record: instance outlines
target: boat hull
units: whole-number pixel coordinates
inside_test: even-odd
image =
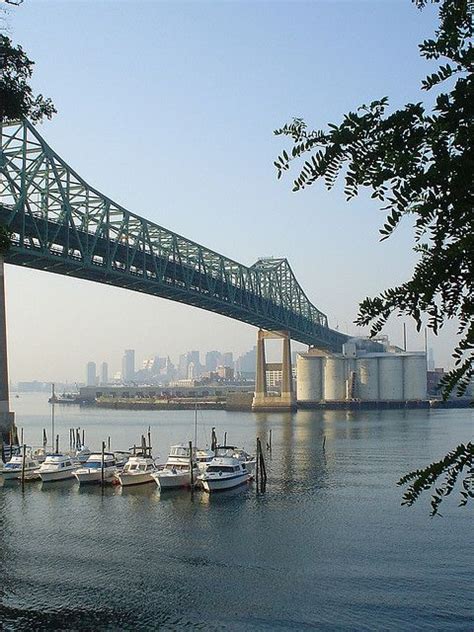
[[[39,476],[43,482],[51,482],[70,479],[75,477],[74,476],[75,469],[64,471],[47,471],[39,472]]]
[[[145,473],[133,474],[122,473],[117,476],[119,482],[123,487],[128,486],[137,485],[155,482],[151,472],[143,472]]]
[[[156,473],[153,477],[156,483],[161,490],[168,489],[187,487],[191,486],[191,479],[190,472],[189,471],[175,474]],[[196,473],[195,476],[196,479]]]
[[[17,479],[17,480],[21,479],[22,475],[22,470],[20,469],[18,470],[9,471],[5,472],[0,472],[4,480],[13,480]],[[25,469],[25,480],[34,480],[34,478],[38,478],[38,469],[33,469]]]
[[[250,476],[249,472],[245,472],[236,476],[228,477],[223,477],[201,478],[199,479],[205,491],[210,492],[221,491],[234,488],[243,484],[249,480]]]
[[[77,470],[74,474],[75,478],[78,480],[79,484],[96,484],[101,483],[102,479],[102,474],[100,468],[99,470],[84,471],[82,472]],[[109,468],[104,470],[104,480],[109,481],[114,478],[116,472],[116,468]]]

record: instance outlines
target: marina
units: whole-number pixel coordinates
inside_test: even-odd
[[[256,485],[244,485],[215,494],[184,489],[161,493],[156,483],[123,487],[119,485],[78,485],[75,478],[45,485],[38,481],[22,486],[16,481],[0,483],[0,568],[4,589],[0,615],[6,623],[13,620],[24,630],[61,626],[66,615],[69,627],[116,628],[131,630],[141,627],[177,628],[202,626],[209,630],[380,629],[431,630],[433,620],[441,621],[443,631],[469,630],[474,601],[464,588],[471,574],[470,535],[472,508],[458,508],[455,498],[447,499],[442,518],[429,519],[429,498],[410,509],[400,507],[401,490],[395,483],[399,476],[444,454],[447,445],[455,445],[470,435],[473,419],[470,411],[301,411],[292,414],[204,413],[199,425],[198,441],[209,439],[213,426],[222,444],[227,430],[227,441],[251,451],[257,435],[267,439],[272,428],[272,453],[264,447],[268,480],[265,494],[256,494]],[[56,415],[56,429],[65,438],[70,427],[85,428],[87,443],[95,448],[111,435],[111,449],[131,446],[150,425],[156,462],[166,462],[169,447],[193,435],[193,413],[188,411],[165,413],[89,410],[84,414],[69,406]],[[37,394],[15,400],[17,415],[25,426],[25,437],[40,436],[50,417],[49,407]],[[114,573],[119,573],[121,582],[109,582]]]

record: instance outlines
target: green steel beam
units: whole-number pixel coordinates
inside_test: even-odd
[[[288,330],[294,340],[335,351],[340,350],[347,336],[329,328],[326,316],[311,303],[297,281],[286,259],[261,259],[249,268],[130,212],[89,185],[53,151],[30,122],[23,120],[0,128],[1,149],[0,158],[0,221],[12,231],[13,245],[6,257],[7,262],[118,286],[189,304],[225,315],[266,329]]]

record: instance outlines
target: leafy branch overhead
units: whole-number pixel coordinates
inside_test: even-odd
[[[457,318],[459,322],[459,342],[453,352],[455,367],[443,381],[445,397],[457,386],[458,395],[464,393],[473,375],[474,323],[474,178],[474,100],[473,77],[474,57],[472,43],[473,28],[467,0],[433,0],[440,4],[439,13],[440,23],[435,39],[426,40],[419,46],[421,55],[428,60],[443,60],[438,69],[422,82],[422,90],[438,90],[433,108],[426,108],[422,102],[411,103],[391,114],[388,110],[388,99],[384,97],[345,115],[340,124],[329,124],[325,130],[310,130],[304,120],[297,117],[274,134],[290,137],[293,143],[290,151],[284,150],[274,163],[279,179],[295,161],[299,166],[293,185],[293,191],[300,191],[321,179],[330,190],[342,174],[344,181],[344,191],[349,200],[358,194],[361,188],[369,188],[387,217],[380,231],[382,240],[390,237],[402,219],[408,215],[415,224],[415,251],[420,255],[411,279],[399,286],[387,289],[378,296],[361,301],[356,324],[371,326],[371,335],[379,332],[393,312],[407,314],[415,319],[419,331],[423,325],[423,316],[428,315],[428,325],[436,335],[447,319]],[[416,4],[420,9],[427,3],[423,0],[417,0]]]
[[[6,120],[17,120],[27,116],[35,123],[45,118],[51,118],[56,111],[51,99],[43,97],[43,95],[34,96],[29,81],[32,77],[34,62],[29,59],[21,46],[13,46],[11,40],[5,36],[0,34],[0,123]]]
[[[410,484],[403,496],[402,505],[412,506],[422,492],[431,488],[441,476],[445,475],[445,481],[436,488],[431,501],[431,516],[438,514],[439,506],[443,499],[453,491],[459,477],[465,470],[466,474],[463,480],[460,492],[460,506],[465,506],[469,500],[474,499],[474,443],[467,443],[467,445],[462,444],[439,461],[431,464],[422,470],[417,470],[404,476],[398,481],[398,485]]]
[[[0,135],[2,124],[6,121],[18,120],[24,117],[29,117],[34,122],[41,121],[44,117],[51,118],[56,110],[50,98],[44,98],[41,94],[35,97],[29,84],[32,75],[34,62],[30,60],[26,54],[20,46],[14,47],[10,39],[4,35],[0,35]],[[4,226],[0,225],[0,253],[3,254],[7,252],[11,244],[10,231]]]

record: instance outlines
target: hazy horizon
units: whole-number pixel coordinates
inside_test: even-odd
[[[272,132],[295,116],[303,116],[311,126],[322,127],[363,103],[388,94],[392,107],[424,99],[419,84],[430,69],[419,56],[417,45],[435,29],[436,6],[418,12],[410,2],[367,2],[266,3],[28,2],[10,10],[11,37],[35,61],[34,90],[52,98],[59,113],[39,129],[49,144],[89,183],[130,210],[249,266],[262,256],[286,256],[309,299],[328,316],[330,326],[355,336],[368,333],[353,326],[360,300],[408,279],[415,260],[411,227],[406,220],[391,239],[380,244],[378,231],[385,216],[366,194],[347,204],[340,186],[328,193],[321,184],[299,194],[291,193],[291,174],[278,183],[272,162],[286,143]],[[190,349],[233,351],[235,358],[255,345],[256,328],[189,306],[87,281],[6,265],[7,311],[10,381],[82,381],[87,361],[108,362],[111,374],[119,369],[124,348],[135,348],[138,367],[145,356],[157,354],[174,358]],[[424,339],[410,320],[393,318],[384,331],[395,345],[402,345],[404,320],[408,326],[408,350],[423,350]],[[437,366],[450,367],[456,325],[453,321],[437,339],[430,335]]]

